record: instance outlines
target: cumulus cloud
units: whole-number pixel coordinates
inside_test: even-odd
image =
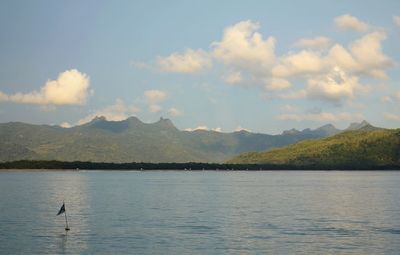
[[[296,107],[292,105],[288,104],[287,104],[283,106],[282,105],[281,109],[283,112],[290,113],[295,113],[299,111],[300,110]]]
[[[183,114],[183,112],[179,110],[174,107],[172,107],[168,109],[167,113],[172,116],[176,117],[178,116],[182,116]]]
[[[400,16],[393,16],[393,21],[395,25],[400,26]]]
[[[339,28],[357,31],[358,32],[366,32],[370,30],[370,25],[369,25],[366,23],[361,21],[357,18],[348,14],[344,14],[346,15],[339,16],[335,18],[335,23]]]
[[[309,113],[285,113],[278,116],[279,121],[280,120],[289,120],[301,122],[301,121],[305,121],[324,122],[324,123],[329,122],[350,121],[358,120],[362,120],[363,116],[360,114],[355,114],[344,112],[339,113],[319,112],[315,113],[311,112]]]
[[[279,78],[271,78],[266,81],[265,89],[272,91],[277,91],[286,89],[290,87],[291,87],[291,83],[288,80]]]
[[[292,53],[281,58],[279,64],[275,66],[272,70],[272,75],[276,77],[286,77],[304,74],[320,73],[324,67],[324,61],[321,57],[319,53],[313,51],[303,50],[297,53]]]
[[[154,104],[163,102],[166,98],[167,97],[167,93],[163,91],[159,90],[148,90],[144,92],[144,96],[146,100],[149,104]]]
[[[391,96],[384,96],[382,99],[383,102],[388,103],[392,103],[396,101],[399,101],[400,103],[400,91],[396,91],[398,92],[394,92]]]
[[[319,51],[305,50],[295,53],[290,53],[281,57],[276,65],[272,68],[272,75],[276,77],[290,77],[302,75],[305,76],[316,75],[328,72],[333,68],[337,66],[349,73],[360,74],[366,75],[378,79],[384,79],[387,77],[384,69],[392,65],[392,60],[382,52],[382,41],[386,39],[386,34],[381,31],[378,32],[372,32],[367,34],[351,43],[348,49],[339,44],[333,45],[328,51],[326,55],[322,55]]]
[[[338,66],[350,73],[369,76],[378,79],[386,79],[387,77],[385,69],[391,66],[393,62],[390,58],[383,53],[382,46],[382,41],[386,39],[386,34],[383,32],[372,32],[351,43],[348,50],[339,44],[334,45],[330,50],[326,58],[327,64],[330,66]]]
[[[231,72],[224,76],[223,79],[226,83],[232,84],[236,84],[242,82],[243,80],[243,79],[242,75],[240,71],[235,71],[237,72]]]
[[[115,103],[113,104],[100,109],[79,120],[76,124],[77,125],[81,125],[91,121],[92,120],[96,117],[99,116],[104,116],[107,120],[114,121],[119,121],[124,120],[133,115],[136,115],[139,111],[140,113],[140,109],[134,105],[127,105],[124,101],[120,99],[116,99]]]
[[[82,73],[75,69],[71,69],[60,73],[57,79],[47,81],[44,86],[41,87],[39,91],[35,91],[27,93],[6,94],[0,91],[0,101],[5,101],[28,104],[49,105],[84,105],[90,93],[89,88],[89,78],[86,74]]]
[[[294,43],[294,47],[302,48],[319,49],[325,48],[329,46],[331,44],[331,40],[329,38],[322,36],[318,36],[320,37],[308,38],[303,38]]]
[[[151,106],[150,104],[148,108],[151,113],[157,113],[161,112],[163,108],[159,105],[155,104],[152,104]]]
[[[274,63],[275,59],[275,37],[269,37],[265,40],[259,32],[257,32],[261,26],[257,23],[247,20],[225,28],[221,41],[212,42],[213,56],[227,66],[247,70],[251,72],[258,70],[264,70]]]
[[[383,74],[379,74],[380,69],[390,66],[392,63],[391,59],[383,53],[381,42],[386,39],[386,34],[383,32],[373,32],[368,34],[357,40],[350,45],[350,50],[352,54],[356,60],[358,64],[359,71],[368,73],[373,76],[376,75],[378,79]]]
[[[306,89],[307,96],[317,98],[334,102],[339,103],[346,99],[351,99],[355,97],[358,93],[363,93],[367,92],[369,88],[360,84],[358,77],[346,74],[341,68],[335,67],[329,74],[310,78],[308,81],[308,85]]]
[[[386,37],[386,32],[359,20],[353,16],[347,14],[336,18],[335,22],[338,27],[364,32],[359,38],[345,46],[334,42],[329,38],[322,36],[301,39],[293,44],[299,50],[287,52],[278,57],[275,53],[276,40],[273,36],[265,37],[260,32],[260,24],[249,20],[239,22],[225,28],[221,40],[212,43],[209,56],[222,64],[226,74],[222,76],[222,80],[229,84],[236,84],[247,87],[254,87],[265,90],[271,99],[275,96],[285,99],[316,98],[329,101],[336,104],[348,99],[352,99],[363,93],[368,91],[368,87],[360,83],[364,78],[387,79],[386,70],[393,65],[393,60],[384,54],[382,45]],[[279,92],[286,89],[285,93]],[[289,90],[292,86],[297,86]]]
[[[167,97],[167,93],[163,91],[159,90],[148,90],[144,92],[144,96],[145,100],[148,105],[148,110],[153,113],[157,113],[161,111],[162,111],[162,107],[159,104],[163,102]]]
[[[287,93],[281,94],[280,93],[279,98],[284,99],[301,99],[306,97],[307,95],[307,91],[305,89],[301,89],[301,90],[294,91],[294,90],[286,92]]]
[[[208,53],[201,49],[197,50],[190,49],[186,49],[184,53],[180,54],[178,53],[174,53],[169,56],[164,58],[158,57],[156,62],[161,70],[166,72],[181,73],[197,73],[211,67],[212,63],[211,59]]]
[[[370,87],[363,85],[359,82],[362,77],[371,77],[377,79],[386,79],[387,77],[385,70],[392,65],[393,61],[383,53],[382,46],[382,41],[386,39],[386,34],[381,31],[376,31],[364,35],[350,44],[348,49],[339,44],[333,45],[324,55],[321,51],[305,50],[294,53],[290,53],[279,58],[276,65],[272,69],[272,76],[287,79],[304,79],[306,84],[306,88],[295,91],[290,91],[278,97],[288,99],[296,99],[305,97],[329,101],[336,104],[349,99],[353,99],[362,94],[368,92]]]

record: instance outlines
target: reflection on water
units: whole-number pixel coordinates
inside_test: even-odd
[[[64,234],[59,235],[59,241],[58,252],[59,250],[61,254],[66,254],[67,248],[67,242],[68,236],[67,232]]]
[[[256,254],[260,253],[283,254],[333,254],[398,254],[400,250],[400,184],[400,172],[185,172],[105,172],[65,171],[59,172],[0,172],[0,253],[9,254],[23,253],[44,254],[110,254],[114,253],[161,254]],[[65,220],[63,216],[55,216],[64,199],[71,231],[65,232],[64,228]]]

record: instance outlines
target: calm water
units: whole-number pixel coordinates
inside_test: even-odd
[[[176,172],[172,171],[164,172],[101,172],[27,172],[0,172],[0,253],[5,254],[83,254],[295,254],[400,254],[400,172],[284,172]],[[66,234],[64,230],[64,216],[55,216],[62,203],[65,199],[71,230]]]

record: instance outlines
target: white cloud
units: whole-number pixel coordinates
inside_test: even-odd
[[[383,32],[373,32],[366,35],[352,43],[349,48],[351,52],[358,64],[358,68],[360,72],[364,72],[373,76],[378,76],[375,78],[383,78],[379,76],[385,75],[383,74],[379,75],[379,70],[386,67],[389,67],[392,63],[391,59],[382,52],[382,41],[386,39],[386,34]]]
[[[382,52],[382,41],[386,39],[386,34],[383,32],[372,32],[351,43],[348,50],[338,44],[334,45],[330,50],[326,58],[330,66],[338,66],[349,73],[361,74],[378,79],[386,79],[387,77],[384,69],[391,66],[393,61]]]
[[[346,14],[335,18],[335,23],[339,28],[353,30],[359,32],[366,32],[370,30],[370,26],[366,23],[361,21],[357,18],[348,14]]]
[[[167,97],[167,93],[163,91],[159,90],[148,90],[144,92],[144,96],[146,101],[150,104],[155,104],[163,102],[166,98]]]
[[[169,108],[171,109],[168,109],[167,113],[172,116],[176,117],[178,116],[182,116],[183,114],[183,112],[173,107]]]
[[[163,108],[159,105],[155,104],[153,104],[149,105],[149,108],[148,108],[151,113],[157,113],[161,112]]]
[[[327,57],[325,58],[329,59],[326,61],[332,66],[338,66],[346,70],[357,70],[359,65],[354,58],[350,52],[340,44],[335,44],[329,51]]]
[[[319,36],[320,37],[308,38],[303,38],[294,43],[294,47],[302,48],[317,49],[322,49],[327,47],[331,44],[331,40],[327,37]]]
[[[290,113],[295,113],[299,111],[300,110],[296,107],[292,105],[287,104],[287,105],[282,106],[281,109],[283,112]]]
[[[237,72],[231,72],[225,76],[224,75],[223,80],[227,83],[231,84],[235,84],[239,83],[243,81],[243,79],[242,75],[240,71],[235,71]]]
[[[400,103],[400,91],[396,91],[398,92],[394,92],[393,95],[389,96],[384,96],[382,99],[383,102],[388,103],[392,103],[396,101],[399,101]]]
[[[307,95],[307,94],[306,90],[302,89],[300,90],[294,91],[290,91],[283,94],[281,94],[278,96],[282,99],[301,99],[306,97]]]
[[[144,96],[145,100],[148,105],[148,110],[153,113],[157,113],[161,111],[162,111],[162,107],[159,104],[163,102],[167,97],[167,93],[163,91],[159,90],[148,90],[144,92]]]
[[[70,128],[73,126],[71,124],[67,122],[64,122],[60,124],[60,127],[66,128]]]
[[[395,25],[400,26],[400,16],[393,16],[393,21]]]
[[[290,53],[279,58],[278,62],[272,69],[272,77],[298,78],[302,76],[306,78],[325,74],[334,68],[339,67],[347,73],[352,74],[369,76],[378,79],[387,79],[385,69],[391,66],[393,61],[382,52],[382,41],[386,39],[386,34],[381,31],[379,32],[372,32],[365,35],[351,43],[348,49],[339,44],[333,45],[324,56],[320,51],[307,50],[303,50],[299,52]]]
[[[84,118],[79,120],[76,125],[81,125],[91,121],[92,120],[97,116],[104,116],[107,120],[114,121],[119,121],[124,120],[133,115],[136,115],[139,111],[140,113],[140,109],[133,105],[126,105],[123,100],[119,99],[116,99],[115,103],[112,105],[105,107],[94,112],[90,114]]]
[[[89,78],[86,74],[82,73],[75,69],[74,69],[61,72],[56,80],[49,80],[39,91],[35,91],[28,93],[17,93],[8,95],[0,91],[0,101],[8,101],[18,103],[48,105],[84,105],[90,93],[89,88]]]
[[[364,93],[368,91],[368,87],[364,86],[359,83],[359,78],[351,75],[347,75],[343,70],[336,66],[329,74],[310,78],[307,85],[306,90],[307,96],[320,99],[327,100],[332,102],[339,103],[344,100],[353,98],[360,93]]]
[[[212,63],[211,59],[208,53],[200,49],[198,50],[186,49],[184,54],[174,53],[169,56],[164,58],[160,57],[157,58],[157,63],[159,67],[162,71],[168,72],[181,73],[197,73],[211,67]]]
[[[398,115],[390,113],[385,112],[384,115],[385,119],[386,119],[394,121],[400,121],[400,115]]]
[[[187,128],[183,130],[186,131],[191,132],[196,131],[207,131],[222,132],[222,128],[219,127],[210,129],[210,128],[204,125],[201,125],[195,128]]]
[[[301,122],[301,121],[305,121],[324,122],[324,123],[329,122],[350,121],[362,120],[363,116],[360,114],[354,114],[345,112],[337,113],[321,112],[317,112],[319,113],[287,113],[279,115],[278,118],[280,120],[289,120]]]
[[[222,40],[212,43],[213,52],[213,56],[227,66],[237,69],[243,69],[252,72],[264,70],[274,63],[275,59],[275,55],[274,51],[275,47],[275,38],[269,37],[264,40],[261,34],[257,32],[260,27],[260,25],[249,20],[246,20],[224,29]]]
[[[356,98],[361,94],[368,91],[369,87],[359,84],[364,78],[387,79],[386,69],[393,65],[393,60],[384,54],[382,42],[387,39],[385,31],[365,23],[350,15],[343,15],[335,19],[335,23],[340,27],[359,31],[368,32],[346,46],[335,43],[329,38],[321,36],[301,39],[293,45],[302,49],[277,56],[275,54],[276,39],[271,36],[265,37],[259,32],[260,24],[249,20],[240,22],[225,28],[221,40],[212,42],[210,56],[222,63],[226,74],[221,78],[227,83],[266,90],[270,98],[277,97],[285,99],[316,98],[329,101],[337,104],[343,101]],[[283,93],[279,91],[293,87],[296,87]]]
[[[291,85],[289,81],[285,79],[277,78],[271,78],[266,81],[265,88],[267,90],[274,91],[283,90],[288,88],[292,86]]]
[[[297,53],[292,53],[282,57],[281,58],[278,65],[275,66],[272,70],[272,75],[276,77],[286,77],[304,74],[320,73],[324,68],[324,61],[318,52],[303,50]]]
[[[190,132],[199,130],[208,131],[210,130],[207,126],[203,125],[201,125],[195,128],[188,128],[184,129],[184,131],[188,131]]]

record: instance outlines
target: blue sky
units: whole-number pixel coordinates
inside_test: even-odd
[[[81,124],[98,115],[104,115],[111,120],[119,120],[134,115],[146,122],[154,122],[162,116],[171,119],[181,129],[207,128],[225,132],[242,129],[266,133],[280,133],[283,129],[315,127],[330,123],[342,128],[353,122],[365,119],[375,125],[392,128],[400,126],[400,75],[399,71],[400,47],[400,1],[149,1],[3,1],[0,16],[0,122],[18,121],[41,124],[61,124],[66,127]]]

